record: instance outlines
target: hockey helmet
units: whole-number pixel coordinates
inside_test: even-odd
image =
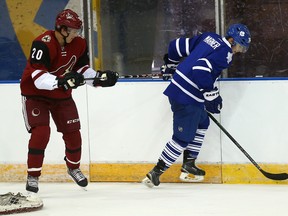
[[[82,21],[76,13],[70,9],[65,9],[58,14],[56,18],[55,27],[56,29],[60,29],[62,27],[60,26],[65,26],[69,28],[78,29],[82,29]]]
[[[251,42],[251,35],[247,27],[248,26],[246,26],[242,24],[234,24],[228,27],[230,28],[227,30],[226,37],[232,37],[234,40],[234,44],[231,45],[235,45],[238,44],[243,48],[243,52],[246,52],[248,49]]]

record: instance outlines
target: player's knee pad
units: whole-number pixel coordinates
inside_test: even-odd
[[[68,133],[63,133],[63,139],[66,145],[66,148],[71,149],[69,150],[77,149],[81,147],[82,143],[81,135],[79,130],[76,131]]]
[[[49,141],[50,137],[50,127],[48,126],[38,126],[33,128],[32,127],[31,133],[31,137],[29,143],[29,148],[40,149],[44,150],[46,147]]]

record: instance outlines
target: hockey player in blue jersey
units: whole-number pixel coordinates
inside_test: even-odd
[[[163,75],[173,74],[171,81],[167,88],[165,89],[164,94],[168,96],[173,114],[173,133],[172,138],[165,146],[156,165],[146,176],[142,182],[149,187],[158,186],[160,183],[160,177],[178,158],[184,150],[184,155],[180,178],[183,181],[194,181],[188,178],[189,173],[195,175],[197,180],[203,180],[206,171],[200,169],[194,164],[200,151],[205,135],[210,123],[207,112],[219,114],[222,107],[222,99],[216,86],[216,80],[221,74],[222,70],[227,68],[231,65],[233,54],[238,53],[244,53],[248,50],[251,40],[251,36],[247,27],[242,24],[234,24],[229,27],[225,37],[222,37],[215,33],[202,33],[201,35],[190,38],[179,38],[170,42],[168,52],[164,57],[165,64],[162,67]]]

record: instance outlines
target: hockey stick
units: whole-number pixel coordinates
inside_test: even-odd
[[[156,73],[158,74],[155,73],[155,74],[150,73],[152,74],[148,74],[132,75],[122,75],[118,77],[121,78],[130,78],[134,79],[132,78],[151,79],[161,78],[164,76],[160,73],[161,74]],[[85,80],[93,80],[96,78],[85,78]],[[101,79],[101,77],[98,78]]]
[[[211,113],[207,112],[209,117],[210,117],[217,126],[227,135],[230,139],[240,150],[252,163],[264,176],[270,179],[275,180],[284,180],[288,179],[288,174],[286,173],[270,173],[263,170],[253,159],[243,148],[228,132],[214,117]]]

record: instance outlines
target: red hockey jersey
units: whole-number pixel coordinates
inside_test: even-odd
[[[39,36],[33,41],[30,53],[30,56],[28,60],[20,82],[21,94],[24,96],[33,96],[49,98],[54,99],[63,99],[71,97],[71,89],[66,91],[61,88],[57,88],[53,90],[45,90],[36,88],[32,75],[33,72],[40,70],[44,72],[48,72],[58,77],[62,76],[66,73],[72,71],[76,71],[83,67],[84,67],[82,73],[88,68],[89,62],[88,51],[87,44],[85,39],[81,37],[75,37],[72,42],[65,45],[66,46],[61,47],[55,36],[55,33],[52,29]]]

